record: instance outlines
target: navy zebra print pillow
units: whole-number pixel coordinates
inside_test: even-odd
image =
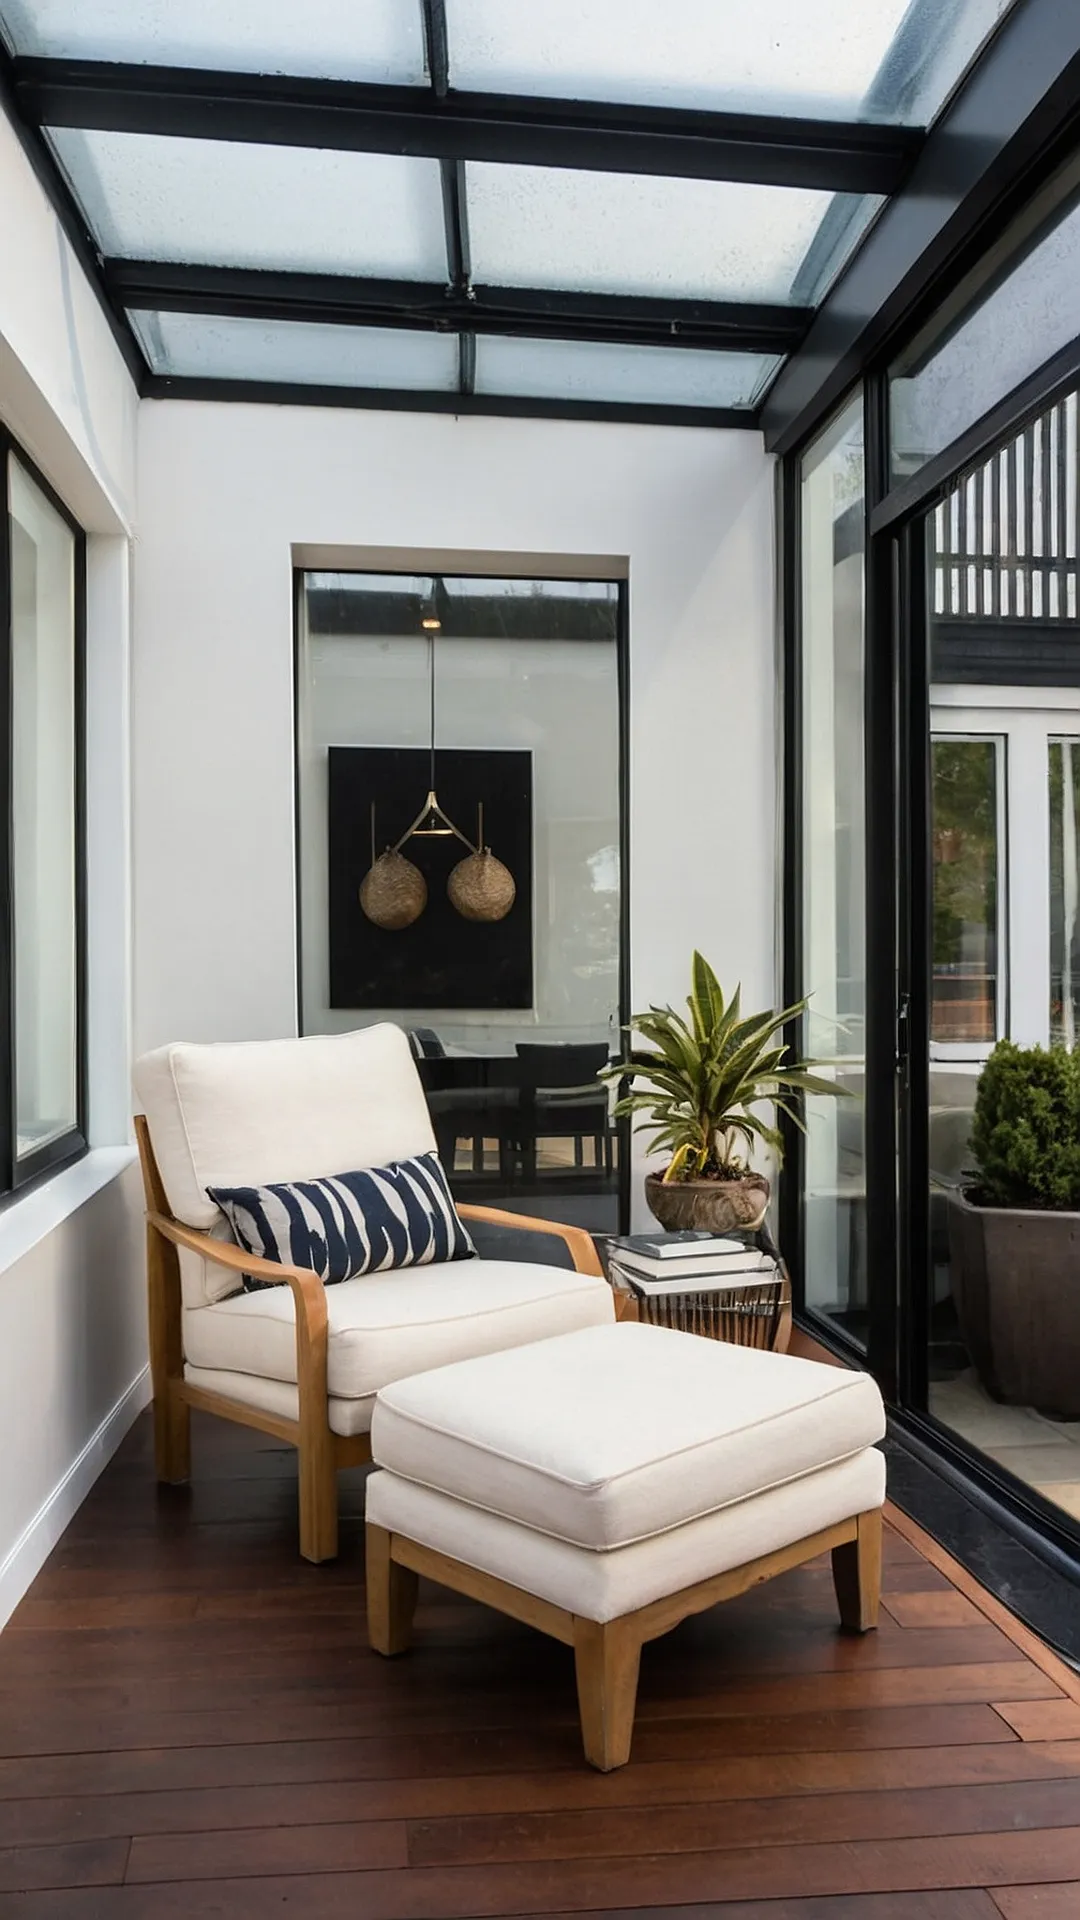
[[[458,1215],[437,1153],[430,1152],[384,1167],[325,1178],[255,1187],[207,1188],[208,1196],[225,1212],[238,1243],[249,1252],[276,1263],[314,1270],[328,1286],[370,1273],[474,1257],[477,1251]],[[257,1290],[271,1283],[244,1276],[245,1290]]]

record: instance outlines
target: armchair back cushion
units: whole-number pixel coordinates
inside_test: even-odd
[[[223,1216],[206,1191],[210,1187],[258,1186],[325,1176],[329,1168],[374,1168],[434,1150],[435,1142],[425,1098],[405,1033],[389,1022],[346,1034],[268,1041],[202,1044],[174,1043],[143,1056],[134,1068],[134,1091],[145,1116],[172,1214],[187,1225],[223,1235]],[[193,1255],[180,1255],[185,1306],[208,1305],[236,1290],[235,1277]]]

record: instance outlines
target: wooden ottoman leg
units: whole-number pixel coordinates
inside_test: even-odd
[[[879,1508],[858,1515],[856,1539],[832,1549],[833,1576],[842,1625],[848,1631],[864,1632],[876,1627],[881,1586],[882,1548],[882,1514]]]
[[[625,1765],[629,1758],[633,1731],[641,1649],[640,1632],[635,1630],[633,1615],[605,1623],[574,1617],[574,1649],[581,1728],[586,1759],[598,1770],[608,1771]]]
[[[391,1533],[370,1522],[366,1527],[365,1577],[366,1581],[369,1642],[372,1649],[387,1657],[406,1652],[411,1644],[413,1622],[418,1590],[418,1576],[414,1571],[395,1562],[391,1554]]]

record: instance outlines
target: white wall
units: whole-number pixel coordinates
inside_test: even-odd
[[[88,532],[87,693],[88,1041],[91,1151],[81,1162],[6,1206],[0,1216],[0,1623],[5,1619],[148,1393],[139,1198],[129,1141],[129,964],[128,693],[130,526],[135,490],[135,391],[107,324],[9,123],[0,115],[0,416]]]
[[[632,975],[634,1003],[683,996],[695,944],[752,1006],[770,1004],[774,990],[775,801],[776,759],[771,465],[756,434],[668,428],[147,401],[139,415],[140,537],[136,571],[137,650],[134,681],[135,1015],[137,1044],[294,1033],[297,1020],[294,872],[291,565],[296,545],[311,564],[379,565],[374,549],[407,549],[465,572],[477,554],[589,555],[589,572],[629,561],[630,605]]]
[[[116,531],[132,517],[135,494],[135,390],[107,322],[8,120],[0,111],[0,247],[0,400],[4,419],[88,531]]]

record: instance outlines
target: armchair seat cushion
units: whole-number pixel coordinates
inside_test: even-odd
[[[605,1280],[573,1270],[515,1261],[474,1259],[358,1278],[327,1289],[329,1336],[327,1384],[332,1398],[363,1400],[391,1382],[454,1361],[522,1345],[614,1320],[613,1295]],[[294,1306],[291,1291],[283,1286],[233,1295],[214,1304],[186,1310],[183,1317],[184,1361],[199,1370],[229,1371],[295,1385],[297,1374]]]

